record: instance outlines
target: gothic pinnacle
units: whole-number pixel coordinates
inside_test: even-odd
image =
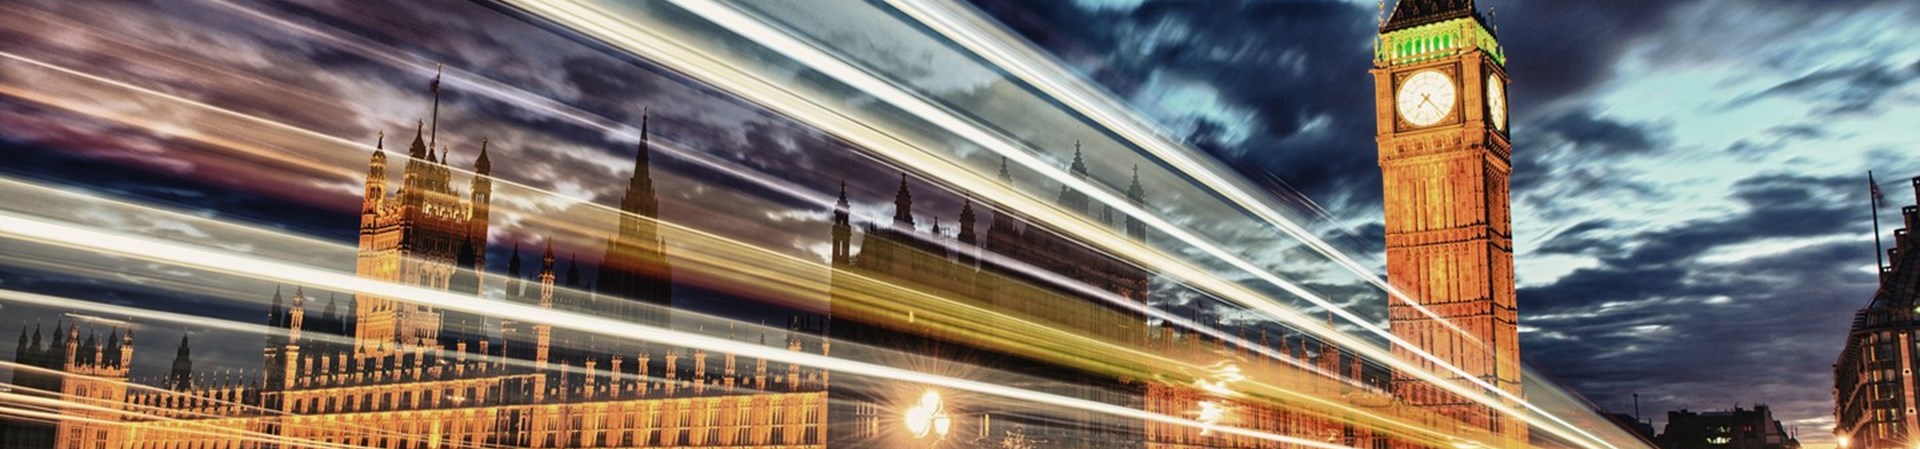
[[[491,166],[489,154],[489,139],[486,137],[482,137],[482,147],[477,158],[474,165],[476,174],[483,175],[490,174],[490,170]]]

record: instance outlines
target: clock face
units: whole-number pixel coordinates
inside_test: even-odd
[[[1424,70],[1404,80],[1397,94],[1397,109],[1403,119],[1416,126],[1427,126],[1439,122],[1451,113],[1455,102],[1456,90],[1452,81],[1447,75],[1435,70]]]
[[[1499,79],[1490,74],[1487,79],[1487,98],[1490,117],[1496,129],[1505,132],[1507,124],[1507,106],[1503,88]]]

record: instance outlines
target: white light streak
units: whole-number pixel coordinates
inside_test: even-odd
[[[1107,249],[1143,261],[1166,274],[1272,316],[1392,368],[1587,447],[1618,448],[1521,398],[1480,379],[1317,295],[1160,218],[1035,157],[1004,138],[960,118],[896,86],[726,6],[698,0],[672,0],[676,5],[931,123],[1079,191],[1266,282],[1312,302],[1473,385],[1480,391],[1449,380],[1262,296],[1120,236],[1083,218],[1037,201],[877,129],[820,106],[826,102],[813,100],[704,52],[689,43],[613,16],[605,10],[575,1],[549,0],[508,0],[514,5],[603,41],[678,70],[900,161],[904,165],[946,175],[946,180],[985,197],[1002,198],[1006,203]],[[1535,412],[1524,413],[1503,402],[1503,398]]]
[[[510,302],[478,302],[465,295],[368,279],[351,275],[215,250],[120,234],[88,227],[44,221],[0,211],[0,235],[76,249],[247,276],[279,282],[309,285],[332,290],[379,296],[445,310],[514,317],[522,321],[635,340],[697,348],[863,376],[916,383],[940,385],[952,389],[1127,418],[1194,427],[1205,425],[1199,421],[1100,402],[1055,395],[971,380],[940,376],[904,369],[840,359],[600,317],[570,313]],[[1324,449],[1354,449],[1346,446],[1236,427],[1214,427],[1220,432]]]

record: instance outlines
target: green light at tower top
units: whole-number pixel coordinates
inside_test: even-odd
[[[1413,63],[1421,62],[1447,56],[1464,49],[1475,49],[1486,52],[1496,64],[1504,66],[1506,62],[1503,49],[1493,35],[1480,21],[1470,17],[1464,17],[1439,22],[1394,30],[1382,34],[1376,44],[1376,63],[1383,65]]]

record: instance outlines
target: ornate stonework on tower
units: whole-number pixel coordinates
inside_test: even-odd
[[[453,289],[455,266],[461,263],[473,264],[465,268],[484,268],[484,260],[479,258],[487,238],[491,194],[490,163],[484,143],[475,160],[470,196],[463,199],[453,183],[449,158],[445,148],[433,148],[435,139],[422,123],[409,146],[401,186],[388,195],[384,134],[375,147],[365,184],[356,270],[359,277],[446,290]],[[392,351],[401,346],[434,346],[439,338],[444,317],[437,310],[370,295],[356,295],[356,353],[379,354]],[[460,327],[476,327],[477,320],[463,315],[448,317]],[[475,256],[461,261],[459,251],[469,244]],[[432,82],[437,117],[439,76]],[[461,333],[476,333],[476,329],[455,329]]]
[[[610,312],[621,319],[652,325],[667,326],[671,322],[668,310],[672,308],[672,273],[666,250],[667,242],[658,231],[659,204],[653,183],[650,166],[651,149],[647,113],[642,113],[641,136],[632,176],[620,204],[621,213],[616,234],[609,237],[597,274],[597,292],[602,295],[622,299]]]
[[[1470,0],[1401,0],[1381,27],[1373,70],[1376,88],[1378,159],[1383,172],[1388,280],[1432,315],[1395,298],[1389,308],[1392,332],[1472,376],[1517,395],[1521,387],[1508,189],[1512,166],[1506,121],[1504,54],[1494,34]],[[1526,445],[1526,423],[1397,372],[1393,388],[1400,401],[1456,420],[1460,431],[1487,431],[1497,435],[1502,448]],[[1397,355],[1466,386],[1465,380],[1397,347]],[[1434,314],[1452,324],[1458,331],[1432,318]]]

